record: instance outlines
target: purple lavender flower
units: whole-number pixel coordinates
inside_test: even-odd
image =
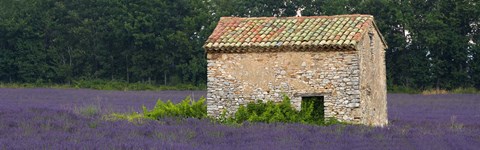
[[[178,119],[166,118],[158,121],[146,120],[141,124],[137,124],[126,121],[105,121],[101,116],[114,112],[125,112],[140,111],[142,105],[152,108],[158,99],[167,100],[178,102],[193,93],[196,99],[207,93],[203,91],[128,92],[63,89],[0,89],[0,149],[478,149],[480,145],[480,95],[457,94],[437,95],[388,94],[388,102],[390,125],[384,128],[355,125],[314,126],[310,125],[276,123],[272,124],[256,123],[248,123],[238,126],[231,126],[215,123],[205,119]]]

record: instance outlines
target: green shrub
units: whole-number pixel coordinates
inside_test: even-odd
[[[290,99],[285,95],[282,102],[277,104],[271,101],[264,103],[256,103],[252,102],[247,104],[247,106],[240,106],[236,113],[235,112],[234,118],[230,119],[236,123],[242,123],[246,121],[253,122],[258,122],[273,123],[277,122],[292,123],[317,124],[315,125],[327,125],[339,123],[336,119],[330,118],[324,119],[324,116],[319,112],[324,110],[314,110],[314,102],[308,102],[302,103],[302,111],[297,111],[291,106]]]
[[[170,117],[191,118],[197,118],[199,119],[207,117],[207,108],[205,102],[205,98],[201,97],[198,101],[194,101],[189,98],[191,97],[187,97],[181,102],[177,104],[173,104],[169,99],[166,103],[160,100],[158,100],[155,106],[152,110],[148,110],[144,105],[143,107],[144,117],[152,119],[156,119]]]
[[[271,101],[264,102],[260,101],[258,103],[252,102],[249,103],[245,106],[240,106],[236,113],[228,117],[225,109],[218,118],[211,118],[213,121],[225,124],[234,125],[238,125],[244,122],[255,122],[274,123],[278,122],[289,123],[297,123],[321,125],[328,125],[340,123],[336,119],[330,118],[326,118],[319,112],[324,110],[315,110],[314,102],[306,102],[302,103],[302,110],[300,111],[295,110],[291,105],[289,97],[285,96],[284,97],[281,103],[275,103]],[[162,118],[195,118],[200,119],[207,118],[207,106],[203,97],[196,101],[191,100],[190,97],[187,97],[179,103],[175,104],[170,101],[164,102],[159,99],[152,110],[149,110],[143,105],[143,115],[138,113],[126,114],[113,114],[106,117],[109,120],[114,120],[121,119],[133,122],[140,120],[143,118],[158,120]]]

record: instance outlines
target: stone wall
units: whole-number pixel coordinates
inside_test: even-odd
[[[378,33],[375,28],[371,26],[368,31],[369,33],[364,35],[363,40],[358,44],[357,48],[360,53],[360,62],[361,70],[360,77],[361,98],[362,119],[362,124],[378,126],[383,126],[388,124],[387,113],[386,88],[386,80],[385,57],[385,48]]]
[[[210,116],[218,116],[225,110],[228,116],[233,114],[240,106],[252,101],[261,100],[272,100],[278,102],[282,100],[282,95],[284,94],[290,97],[293,105],[299,110],[301,107],[301,98],[302,94],[312,94],[324,96],[325,108],[325,117],[335,117],[340,120],[355,123],[360,123],[362,115],[360,96],[360,72],[358,51],[351,50],[345,51],[329,51],[322,50],[315,52],[308,51],[306,52],[263,52],[259,53],[255,52],[243,53],[207,53],[208,70],[207,73],[208,78],[207,111]]]

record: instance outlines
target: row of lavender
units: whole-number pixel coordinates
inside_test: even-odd
[[[480,95],[422,95],[388,94],[388,105],[390,126],[383,128],[377,128],[353,125],[338,125],[323,127],[298,124],[245,124],[241,126],[230,126],[213,123],[207,120],[197,120],[193,119],[179,120],[167,119],[159,121],[148,121],[142,124],[136,124],[125,121],[106,121],[101,115],[117,112],[125,112],[140,111],[141,106],[153,107],[157,99],[179,101],[191,94],[196,100],[207,92],[200,91],[127,92],[111,91],[56,89],[0,89],[0,149],[141,149],[287,149],[349,149],[353,148],[366,149],[474,149],[480,147]]]

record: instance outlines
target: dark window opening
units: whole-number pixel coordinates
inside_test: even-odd
[[[325,110],[324,109],[324,96],[305,96],[307,97],[302,97],[301,110],[301,111],[305,112],[311,107],[313,107],[313,111],[310,113],[312,117],[312,119],[317,120],[323,120],[325,115],[324,114]]]

